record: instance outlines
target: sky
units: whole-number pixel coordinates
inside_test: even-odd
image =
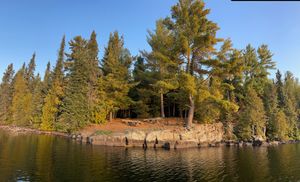
[[[128,48],[133,55],[137,55],[140,50],[151,50],[146,40],[147,34],[147,30],[153,30],[157,19],[170,15],[170,7],[178,1],[176,0],[61,0],[0,0],[0,75],[2,75],[8,64],[13,62],[15,69],[19,69],[24,62],[28,63],[33,53],[36,52],[37,72],[43,74],[49,60],[53,66],[56,60],[59,46],[62,36],[65,34],[68,41],[78,34],[88,39],[91,32],[95,30],[97,34],[97,38],[100,50],[100,59],[108,40],[109,33],[116,30],[123,34],[126,48]],[[270,49],[274,54],[274,59],[277,63],[277,67],[283,71],[292,71],[296,77],[300,77],[300,63],[298,59],[300,54],[300,2],[232,2],[229,0],[205,0],[207,7],[212,10],[209,19],[217,23],[220,28],[217,35],[220,38],[231,38],[235,48],[242,49],[249,43],[256,47],[262,44],[268,44]]]

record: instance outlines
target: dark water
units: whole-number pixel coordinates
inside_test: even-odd
[[[259,148],[247,147],[243,148],[231,147],[208,148],[171,151],[149,149],[145,151],[141,149],[131,149],[93,146],[77,143],[73,141],[62,138],[50,136],[26,135],[12,135],[0,130],[0,181],[112,181],[193,181],[300,181],[300,144],[289,144],[276,147],[263,147]]]

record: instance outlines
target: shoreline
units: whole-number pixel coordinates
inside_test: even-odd
[[[173,131],[173,139],[168,136],[170,133],[166,134],[168,131],[161,130],[161,131],[156,130],[145,134],[147,138],[143,138],[142,130],[133,130],[128,133],[122,133],[114,132],[107,134],[93,135],[86,135],[79,132],[76,134],[69,134],[61,132],[51,131],[44,131],[37,129],[22,127],[6,125],[0,125],[0,129],[13,133],[20,134],[28,134],[28,133],[40,135],[49,135],[63,137],[93,145],[105,146],[122,147],[134,147],[146,149],[151,148],[176,149],[192,148],[211,147],[218,147],[223,146],[232,147],[245,147],[249,146],[258,147],[262,147],[277,146],[283,144],[287,144],[296,143],[300,142],[293,140],[284,142],[278,141],[249,141],[247,142],[235,140],[223,140],[223,134],[221,140],[217,141],[201,141],[203,142],[196,141],[191,138],[183,140],[181,138],[177,140],[174,136],[174,132],[179,132],[177,131]],[[186,131],[186,133],[195,132],[193,131]],[[180,131],[178,136],[182,137]],[[157,135],[152,135],[155,131]],[[158,141],[158,137],[163,138]],[[159,134],[156,132],[161,132]]]
[[[37,129],[25,127],[14,126],[6,125],[0,125],[0,129],[13,133],[20,134],[26,134],[30,133],[40,135],[50,135],[64,137],[68,137],[70,136],[66,133],[53,131],[45,131]]]

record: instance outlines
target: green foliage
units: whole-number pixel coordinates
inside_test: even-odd
[[[9,123],[10,117],[10,109],[12,102],[12,97],[13,91],[12,84],[14,73],[13,66],[11,63],[7,68],[2,78],[2,81],[0,85],[0,124],[5,124]]]
[[[89,109],[89,105],[87,97],[88,89],[88,80],[89,80],[87,59],[88,52],[87,46],[87,42],[82,37],[78,36],[69,42],[72,53],[68,57],[68,63],[70,63],[68,69],[68,74],[67,76],[68,82],[65,89],[65,96],[63,101],[62,110],[62,114],[60,117],[60,122],[63,122],[67,124],[69,130],[76,130],[88,124],[91,120],[91,114]]]
[[[264,107],[263,103],[261,99],[253,88],[250,87],[246,89],[244,108],[241,110],[239,128],[238,134],[240,138],[244,139],[249,140],[256,136],[260,137],[265,138],[266,118]]]
[[[28,126],[30,125],[32,110],[32,95],[29,90],[28,85],[24,76],[25,72],[25,68],[23,67],[22,69],[17,72],[14,78],[13,85],[13,93],[11,111],[12,115],[11,116],[11,120],[12,124],[22,126]]]
[[[55,130],[56,128],[56,123],[57,125],[60,109],[61,111],[62,100],[64,96],[64,76],[63,69],[64,59],[65,39],[65,35],[62,40],[59,52],[57,61],[52,76],[52,81],[50,86],[47,85],[50,83],[46,83],[49,81],[48,75],[51,73],[47,73],[49,69],[47,65],[47,69],[44,78],[48,79],[44,79],[45,85],[48,86],[43,89],[46,90],[47,95],[45,96],[43,108],[42,109],[41,124],[40,128],[43,130]],[[49,92],[47,88],[47,87],[49,87]]]
[[[105,109],[106,113],[112,113],[117,111],[121,109],[128,109],[132,101],[130,97],[128,97],[128,93],[130,89],[133,85],[129,83],[130,76],[129,72],[129,68],[132,62],[132,58],[128,50],[124,48],[124,43],[123,38],[119,36],[118,32],[114,32],[114,33],[110,35],[110,38],[108,42],[108,46],[105,49],[104,57],[102,61],[102,69],[104,74],[103,77],[100,77],[98,82],[99,86],[98,85],[99,90],[98,94],[100,98],[101,111]]]

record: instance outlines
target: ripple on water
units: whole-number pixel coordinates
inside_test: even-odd
[[[34,135],[16,136],[11,136],[4,132],[0,132],[0,181],[144,181],[242,181],[300,181],[300,144],[295,144],[283,145],[276,147],[262,147],[258,148],[248,147],[243,148],[229,147],[172,150],[168,151],[150,149],[145,151],[139,148],[132,148],[128,149],[122,148],[105,147],[82,144],[61,138],[50,136],[38,136]]]

